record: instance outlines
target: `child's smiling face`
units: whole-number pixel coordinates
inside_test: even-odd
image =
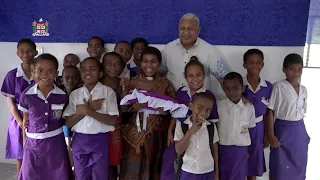
[[[160,65],[159,61],[157,56],[153,54],[144,54],[142,58],[141,65],[142,70],[147,77],[151,77],[155,75],[158,70],[158,69]]]

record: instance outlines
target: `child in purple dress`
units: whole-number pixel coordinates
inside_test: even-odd
[[[37,54],[36,47],[35,43],[29,39],[22,39],[18,42],[17,49],[17,56],[21,59],[22,63],[16,68],[8,72],[5,78],[1,89],[1,93],[6,96],[10,112],[10,118],[8,126],[7,140],[6,145],[6,152],[5,157],[8,159],[17,159],[17,173],[19,173],[21,166],[23,155],[23,151],[22,120],[22,115],[19,111],[17,107],[18,107],[21,93],[29,86],[33,83],[31,75],[30,63],[34,58]]]
[[[37,80],[37,84],[24,91],[21,95],[19,104],[19,108],[23,113],[23,124],[26,129],[26,140],[24,146],[23,160],[18,180],[42,179],[51,180],[69,180],[72,176],[67,150],[62,129],[63,124],[62,115],[63,108],[67,101],[68,97],[64,91],[60,89],[53,83],[58,73],[58,62],[56,58],[50,54],[42,54],[35,60],[34,64],[35,66],[34,75]]]
[[[264,156],[264,116],[266,112],[269,98],[270,98],[272,90],[272,84],[268,81],[264,80],[260,77],[260,73],[264,65],[264,59],[263,52],[257,49],[249,49],[244,55],[243,59],[244,63],[243,66],[247,71],[247,75],[244,79],[245,90],[242,95],[254,105],[255,109],[256,127],[248,129],[250,132],[251,144],[248,149],[249,150],[248,169],[248,180],[255,180],[257,176],[262,176],[266,172],[266,168]]]

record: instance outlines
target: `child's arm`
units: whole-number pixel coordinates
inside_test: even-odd
[[[219,163],[218,158],[218,143],[214,143],[213,146],[214,166],[215,176],[215,180],[218,180],[219,176],[219,165],[218,161]]]
[[[274,111],[270,109],[267,109],[266,117],[267,121],[267,125],[266,123],[267,128],[267,132],[268,140],[271,146],[271,147],[276,148],[280,146],[281,145],[277,137],[275,136],[274,131]]]
[[[17,107],[17,105],[14,98],[11,97],[7,97],[7,102],[9,109],[11,113],[14,117],[16,121],[20,127],[21,128],[23,129],[23,121],[21,116]]]
[[[116,120],[118,116],[119,115],[115,115],[103,114],[99,113],[90,109],[88,109],[87,115],[93,118],[102,123],[112,126],[114,126]]]
[[[23,145],[24,145],[26,138],[26,131],[24,131],[28,128],[29,122],[29,116],[27,112],[23,112],[23,126],[22,130],[23,140]]]
[[[65,118],[65,125],[69,128],[71,128],[86,116],[84,114],[80,114],[76,112],[77,108],[77,107],[74,102],[75,91],[74,91],[70,94],[69,98],[69,102],[68,105],[65,109],[63,113],[63,117]]]
[[[169,127],[168,132],[168,136],[167,143],[168,147],[172,142],[173,144],[173,136],[174,130],[176,126],[176,120],[175,118],[171,118]]]
[[[69,128],[71,128],[81,120],[85,117],[85,115],[75,114],[68,117],[65,117],[65,125]]]
[[[187,134],[184,134],[183,138],[176,143],[175,145],[176,153],[179,155],[181,155],[188,147],[190,140],[191,136],[197,132],[201,127],[201,125],[203,121],[197,123],[193,123],[192,127],[185,133]],[[181,124],[179,127],[180,127],[181,132],[182,132],[181,128]],[[177,125],[176,129],[177,131],[177,127],[178,127]],[[176,137],[176,134],[175,135]]]
[[[107,113],[105,114],[99,113],[89,108],[87,103],[85,100],[83,105],[78,105],[77,108],[76,113],[78,110],[78,106],[80,107],[84,107],[86,112],[84,114],[89,116],[97,120],[98,121],[107,125],[114,126],[114,125],[119,114],[119,112],[117,102],[117,98],[116,94],[112,89],[111,91],[109,90],[110,91],[108,94],[105,102],[107,110],[106,108]]]

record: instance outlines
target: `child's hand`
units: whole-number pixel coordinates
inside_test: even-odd
[[[269,144],[268,136],[266,134],[264,137],[264,148],[265,148],[269,147],[270,143]]]
[[[121,88],[122,86],[122,91],[128,93],[129,89],[129,78],[123,77],[125,78],[121,78],[120,82]]]
[[[169,113],[166,111],[165,112],[163,108],[158,108],[155,110],[160,111],[158,112],[162,115],[165,115]]]
[[[195,134],[202,126],[203,120],[204,122],[204,118],[202,118],[196,115],[192,115],[195,116],[195,120],[192,122],[192,126],[189,131],[191,131],[192,134]]]
[[[105,99],[104,98],[95,100],[92,100],[92,96],[90,95],[88,102],[88,105],[91,110],[96,111],[101,109],[102,103],[103,103]]]
[[[28,119],[24,119],[26,120],[23,120],[23,122],[19,123],[20,128],[22,129],[27,128],[29,124],[29,120]]]
[[[252,103],[247,99],[243,96],[242,95],[242,100],[245,105],[247,104],[251,104],[252,106]]]
[[[131,110],[132,112],[136,112],[143,108],[145,106],[146,106],[147,103],[142,103],[144,104],[140,103],[135,103],[137,104],[133,104]]]
[[[85,104],[82,104],[76,105],[76,114],[81,115],[87,115],[89,110],[90,110],[90,109],[87,102],[84,100],[83,99],[84,103]]]
[[[174,140],[173,135],[173,134],[169,132],[168,135],[167,142],[167,146],[169,146],[172,142],[173,144],[173,138]]]
[[[215,171],[214,180],[219,180],[219,172],[217,171]]]
[[[268,135],[268,140],[271,146],[271,147],[276,148],[277,148],[281,145],[278,139],[275,135]]]

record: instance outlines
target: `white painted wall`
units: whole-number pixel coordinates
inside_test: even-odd
[[[242,57],[245,51],[251,48],[258,48],[264,52],[265,56],[265,66],[262,72],[261,76],[269,81],[274,82],[280,80],[284,78],[284,74],[282,72],[282,65],[284,57],[290,53],[297,53],[303,56],[304,47],[261,47],[239,46],[217,46],[223,55],[225,59],[232,71],[235,71],[245,75],[246,71],[242,66],[243,62]],[[62,61],[65,55],[69,53],[75,53],[82,59],[88,56],[86,51],[87,45],[86,43],[37,43],[37,46],[42,47],[45,53],[50,53],[57,57],[59,61],[60,65],[59,69],[61,73],[62,67]],[[1,61],[0,70],[0,83],[2,86],[3,79],[8,71],[18,66],[20,61],[16,54],[16,43],[0,42],[0,51],[1,49],[0,57]],[[1,96],[0,99],[0,103],[2,106],[0,109],[0,118],[1,116],[0,125],[0,162],[13,163],[15,162],[4,159],[6,136],[7,132],[7,128],[9,113],[6,103],[5,97]],[[212,78],[212,88],[215,94],[219,96],[218,94],[222,94],[221,88],[218,88],[218,82]],[[106,44],[107,51],[112,51],[115,44]],[[162,51],[163,45],[153,45]],[[269,154],[270,153],[266,153],[268,158]]]

